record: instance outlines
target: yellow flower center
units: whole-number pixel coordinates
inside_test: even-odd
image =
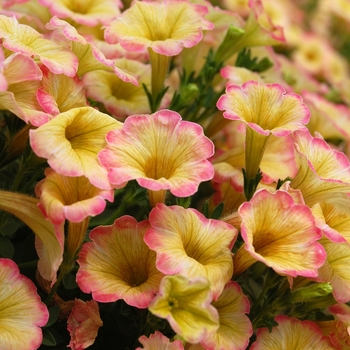
[[[179,307],[179,303],[177,299],[172,297],[169,297],[168,300],[168,304],[171,310],[173,308],[177,308]]]

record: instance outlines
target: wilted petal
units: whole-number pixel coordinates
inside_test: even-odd
[[[139,223],[133,218],[129,216],[123,216],[115,221],[113,225],[109,226],[100,226],[94,229],[90,233],[90,237],[92,241],[84,244],[82,249],[79,254],[79,258],[78,262],[80,266],[77,276],[77,282],[82,290],[87,293],[91,292],[94,299],[101,302],[110,302],[122,299],[128,304],[140,308],[147,308],[158,289],[161,280],[163,276],[155,267],[155,253],[149,250],[143,240],[145,232],[149,227],[148,221],[143,221]]]
[[[38,156],[47,159],[50,166],[60,174],[67,176],[86,176],[94,186],[104,189],[110,189],[110,184],[107,177],[107,170],[100,165],[97,158],[97,154],[106,144],[105,138],[107,133],[112,130],[120,128],[122,124],[106,114],[100,112],[91,107],[81,107],[79,108],[74,108],[66,112],[57,115],[54,119],[35,130],[30,130],[30,143],[33,150]]]
[[[41,301],[33,282],[26,277],[20,274],[17,266],[12,260],[6,259],[0,259],[0,325],[1,329],[0,336],[0,349],[12,349],[31,350],[39,348],[42,342],[42,330],[39,328],[43,326],[48,322],[49,314],[47,308]]]
[[[149,310],[158,317],[167,319],[173,330],[188,342],[193,343],[197,343],[201,341],[205,335],[216,331],[219,326],[217,310],[210,304],[212,300],[212,294],[208,280],[202,277],[190,279],[181,275],[175,275],[173,276],[165,276],[161,282],[159,294],[154,298],[149,307]]]
[[[328,338],[323,336],[321,329],[312,321],[303,321],[283,315],[279,315],[274,320],[278,322],[278,326],[272,328],[272,332],[270,332],[268,328],[260,328],[257,332],[257,340],[251,345],[250,350],[276,350],[283,349],[304,350],[308,349],[327,350],[336,350],[337,348],[333,346]]]
[[[300,204],[296,204],[291,196],[286,191],[278,190],[274,194],[264,189],[256,191],[250,202],[243,203],[239,209],[239,213],[242,219],[241,233],[245,243],[244,249],[255,259],[264,262],[267,266],[271,267],[277,272],[281,274],[286,274],[294,277],[298,275],[309,277],[316,277],[318,274],[318,268],[324,263],[326,256],[324,249],[317,241],[321,236],[321,232],[317,227],[311,211],[306,205]],[[243,263],[245,254],[243,246],[234,258],[235,274],[238,269],[238,265]]]
[[[68,318],[67,324],[67,328],[70,334],[71,339],[68,346],[73,350],[82,350],[87,348],[94,343],[99,328],[104,324],[100,318],[99,309],[97,302],[93,300],[85,302],[80,299],[75,299],[73,308]]]
[[[162,110],[150,115],[137,115],[131,116],[126,119],[122,129],[109,132],[107,136],[108,145],[99,154],[100,163],[108,170],[108,177],[111,183],[118,186],[122,183],[135,179],[141,186],[153,191],[169,189],[175,196],[186,197],[193,194],[197,191],[199,183],[211,179],[213,175],[213,167],[207,159],[213,154],[213,144],[203,133],[203,129],[198,124],[181,120],[181,116],[176,112],[168,110]]]
[[[188,277],[205,276],[209,281],[214,294],[214,299],[218,298],[227,282],[229,281],[232,275],[233,269],[231,249],[237,236],[237,230],[230,225],[218,220],[207,219],[200,213],[194,209],[185,209],[179,206],[173,206],[169,207],[159,203],[152,211],[149,217],[151,228],[146,232],[144,240],[149,247],[157,252],[157,268],[164,273],[169,275],[180,274]]]
[[[183,345],[180,340],[176,340],[172,342],[170,342],[168,338],[158,331],[154,332],[156,333],[150,335],[148,339],[145,335],[144,335],[139,338],[139,342],[143,345],[143,348],[138,347],[136,350],[164,350],[182,350],[184,349]]]

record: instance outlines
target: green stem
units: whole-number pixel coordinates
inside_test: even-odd
[[[44,302],[47,306],[49,304],[52,298],[57,291],[57,290],[66,274],[70,272],[74,263],[70,262],[64,263],[64,261],[61,265],[59,274],[57,280],[52,288],[50,292],[46,298]]]

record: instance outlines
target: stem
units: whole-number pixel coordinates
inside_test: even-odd
[[[156,101],[158,96],[163,89],[164,83],[169,67],[170,57],[156,53],[151,49],[149,49],[150,60],[152,69],[151,83],[152,89],[152,93],[153,101]]]
[[[57,291],[57,290],[61,283],[65,275],[71,271],[73,265],[72,261],[65,264],[64,261],[61,265],[61,267],[57,280],[52,288],[50,292],[46,298],[44,302],[47,306],[49,304],[52,298]]]
[[[157,203],[164,203],[166,194],[166,190],[162,190],[156,191],[148,190],[148,194],[151,207],[153,208],[155,207]]]
[[[245,244],[243,244],[234,256],[233,261],[234,269],[233,278],[236,278],[249,268],[250,266],[254,264],[257,260],[252,257],[244,248]]]

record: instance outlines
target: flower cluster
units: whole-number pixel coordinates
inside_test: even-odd
[[[107,349],[113,343],[121,349],[193,350],[350,349],[350,73],[350,4],[342,0],[303,1],[251,0],[160,0],[89,0],[9,0],[0,7],[0,349],[37,349],[42,346],[78,350],[89,348]]]

